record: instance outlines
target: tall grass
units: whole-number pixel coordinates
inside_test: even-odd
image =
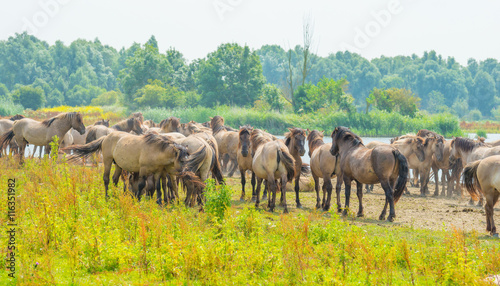
[[[176,109],[169,109],[159,108],[142,110],[144,117],[158,122],[170,116],[180,117],[182,122],[193,120],[199,122],[208,121],[210,117],[217,115],[223,116],[227,125],[237,128],[242,125],[249,124],[257,128],[263,128],[274,134],[282,134],[290,127],[298,127],[323,130],[330,132],[337,126],[345,126],[349,127],[362,136],[397,136],[407,133],[416,132],[421,129],[427,129],[435,131],[448,137],[462,135],[457,118],[450,114],[444,114],[430,115],[422,114],[414,118],[407,117],[397,113],[389,113],[381,111],[372,111],[367,114],[363,113],[348,113],[340,112],[332,113],[320,112],[299,115],[295,114],[286,114],[270,111],[260,111],[236,107],[219,106],[214,108],[199,107]]]
[[[4,267],[0,269],[0,285],[18,284],[23,285],[94,285],[195,284],[213,285],[226,284],[248,285],[267,284],[293,285],[302,284],[325,284],[330,285],[363,284],[370,285],[387,284],[406,285],[467,284],[471,285],[484,284],[483,278],[500,270],[500,247],[498,241],[479,239],[475,233],[428,231],[390,225],[369,224],[362,226],[351,225],[348,219],[340,218],[334,213],[327,214],[305,211],[290,215],[272,214],[262,210],[255,210],[252,204],[237,204],[239,185],[233,185],[233,204],[226,212],[225,219],[218,224],[211,223],[210,214],[176,205],[159,208],[153,199],[145,199],[140,203],[122,191],[121,183],[116,187],[110,187],[110,200],[104,200],[102,168],[75,166],[49,159],[27,161],[21,169],[14,160],[3,159],[0,163],[0,180],[6,183],[8,178],[17,178],[16,219],[18,223],[16,280],[10,280]],[[0,239],[0,245],[6,247],[8,237],[4,234]],[[5,233],[7,216],[0,216]],[[0,204],[2,213],[7,213],[6,204]]]

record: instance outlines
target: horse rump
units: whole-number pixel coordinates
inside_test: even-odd
[[[393,149],[393,154],[399,166],[399,170],[397,182],[394,191],[394,202],[397,203],[404,191],[406,187],[407,180],[408,174],[408,165],[406,157],[402,154],[397,149]]]
[[[481,196],[479,192],[478,193],[478,189],[481,190],[478,180],[477,175],[477,170],[481,160],[479,160],[469,164],[464,168],[463,173],[464,186],[471,196],[473,200],[478,200]]]

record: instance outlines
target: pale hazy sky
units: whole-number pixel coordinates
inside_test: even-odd
[[[222,43],[235,42],[256,49],[265,44],[278,44],[285,48],[302,43],[302,26],[304,17],[309,16],[314,22],[315,49],[319,55],[324,56],[347,48],[369,59],[383,55],[389,56],[418,54],[422,55],[423,51],[433,49],[444,57],[453,56],[464,65],[470,56],[482,61],[487,58],[500,58],[500,38],[497,33],[500,23],[500,0],[459,1],[423,0],[372,0],[328,1],[312,0],[306,1],[284,0],[181,0],[159,1],[147,0],[137,1],[95,0],[0,0],[0,41],[26,29],[39,38],[52,44],[57,40],[61,40],[67,45],[77,38],[92,40],[98,37],[103,44],[107,44],[119,49],[124,46],[129,47],[133,42],[144,43],[154,34],[162,52],[172,46],[183,53],[188,60],[203,57]]]

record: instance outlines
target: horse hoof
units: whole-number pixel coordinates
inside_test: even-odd
[[[283,214],[288,214],[289,213],[288,209],[285,208],[283,212]]]
[[[347,210],[344,210],[342,213],[343,216],[347,216],[348,214]]]
[[[394,222],[394,217],[390,216],[387,218],[388,223],[389,222]]]
[[[326,206],[322,208],[323,211],[328,212],[329,210],[329,205],[327,208]]]
[[[297,203],[297,208],[302,209],[302,205],[299,203]]]
[[[438,197],[439,195],[439,193],[435,193],[434,192],[433,197]]]
[[[380,215],[379,218],[379,220],[383,221],[384,219],[385,221],[385,215]]]
[[[364,214],[363,213],[359,213],[358,212],[357,217],[364,217]]]
[[[426,197],[425,193],[421,193],[420,196],[421,197]]]

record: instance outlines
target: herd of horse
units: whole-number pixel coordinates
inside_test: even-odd
[[[0,120],[0,146],[4,155],[9,151],[18,155],[21,165],[24,159],[27,144],[38,146],[41,154],[44,146],[46,154],[50,153],[50,143],[55,136],[62,138],[60,151],[68,154],[68,161],[85,163],[88,159],[95,160],[100,157],[104,166],[103,180],[107,199],[112,165],[116,166],[111,180],[116,185],[122,177],[125,190],[129,187],[139,200],[144,193],[153,196],[155,192],[158,204],[168,203],[179,198],[178,187],[180,182],[186,191],[185,205],[203,204],[204,181],[211,176],[216,179],[218,184],[224,184],[223,173],[231,177],[238,169],[241,176],[241,200],[245,200],[246,172],[251,171],[252,199],[259,208],[261,200],[268,200],[268,210],[274,211],[276,204],[276,195],[280,192],[280,203],[287,214],[286,184],[294,181],[295,201],[298,208],[302,206],[299,196],[301,174],[311,172],[315,184],[316,208],[329,211],[333,189],[332,180],[336,176],[336,198],[337,210],[346,214],[349,208],[351,183],[356,181],[356,192],[359,202],[357,216],[363,216],[363,184],[367,184],[367,193],[373,189],[373,184],[380,183],[385,195],[385,205],[378,219],[385,220],[389,206],[387,220],[393,222],[396,216],[395,204],[407,190],[406,184],[412,169],[414,176],[410,183],[420,187],[420,195],[424,196],[429,193],[428,186],[431,176],[435,178],[435,196],[440,195],[438,175],[441,171],[442,196],[461,191],[460,177],[463,173],[463,184],[473,199],[485,200],[487,231],[498,237],[493,220],[493,208],[500,195],[500,141],[490,143],[459,137],[447,141],[442,135],[423,129],[415,135],[409,134],[393,138],[390,144],[374,141],[365,145],[360,137],[347,127],[336,127],[331,134],[332,143],[324,143],[324,131],[291,127],[282,140],[263,130],[246,125],[236,129],[226,126],[221,116],[216,116],[204,123],[191,122],[181,124],[179,118],[170,117],[157,124],[151,120],[144,120],[142,113],[136,113],[109,128],[109,121],[101,120],[85,128],[82,115],[73,111],[40,121],[17,115],[9,119]],[[304,164],[301,157],[305,155],[307,141],[309,149],[310,165]],[[345,190],[345,202],[343,208],[340,199],[342,182]],[[264,195],[260,196],[261,186],[264,181]],[[319,190],[322,185],[322,199]]]

